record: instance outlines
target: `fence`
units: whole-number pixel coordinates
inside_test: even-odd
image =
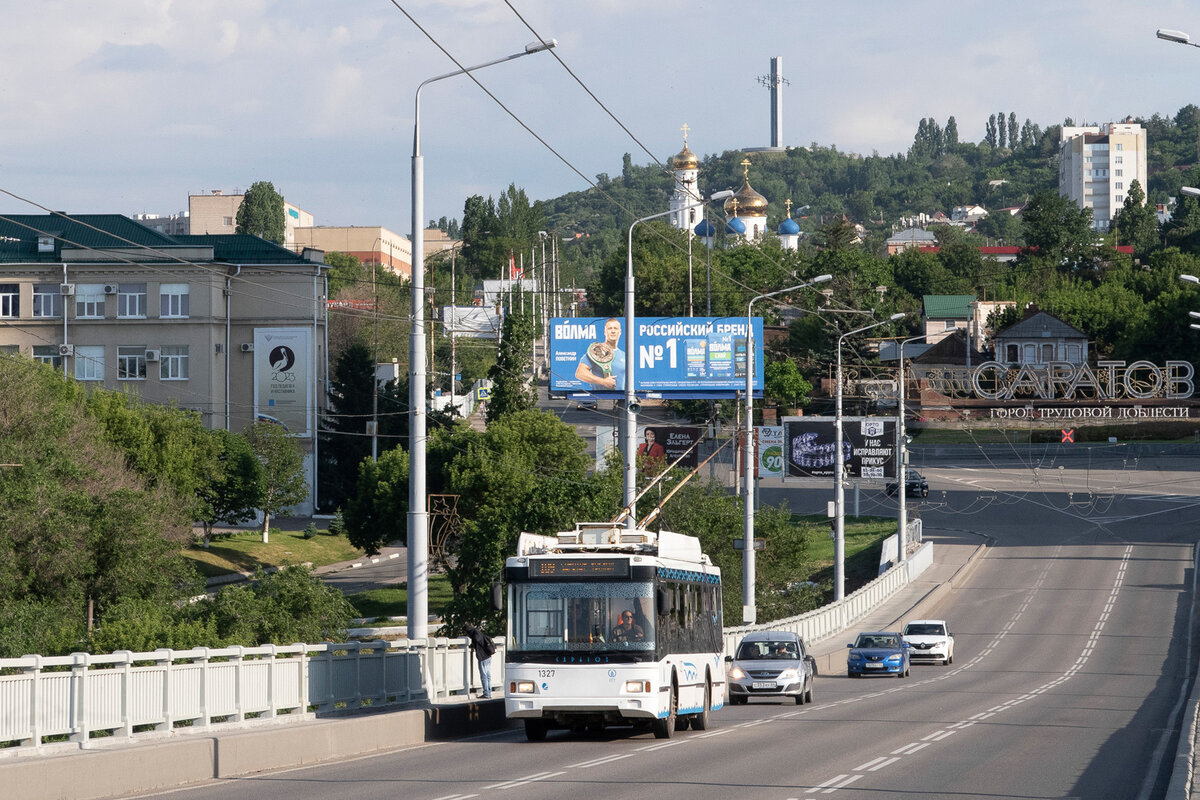
[[[98,736],[131,738],[136,732],[169,731],[178,726],[201,728],[281,717],[310,718],[314,714],[441,700],[480,687],[466,639],[436,639],[409,641],[194,649],[185,651],[121,652],[105,655],[78,653],[62,657],[27,656],[0,660],[0,741],[17,743],[0,753],[40,748],[45,737],[66,737],[84,748]],[[493,686],[499,686],[503,670],[493,671]],[[503,648],[498,646],[496,663],[503,663]]]

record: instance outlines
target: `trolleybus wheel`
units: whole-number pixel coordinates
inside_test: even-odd
[[[678,700],[677,702],[677,687],[673,681],[670,694],[669,703],[669,713],[667,717],[653,720],[652,726],[655,738],[664,739],[669,739],[676,729]]]
[[[531,742],[537,742],[544,741],[547,735],[548,727],[547,723],[543,720],[539,719],[526,719],[524,722],[527,740]]]
[[[710,680],[706,679],[703,707],[700,713],[693,716],[691,723],[692,730],[702,731],[708,729],[709,717],[709,711],[711,703],[711,684]]]

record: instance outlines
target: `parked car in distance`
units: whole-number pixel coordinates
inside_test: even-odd
[[[912,469],[906,469],[905,494],[909,497],[913,497],[924,498],[928,496],[929,490],[927,481],[920,473]],[[888,496],[895,496],[898,491],[898,482],[894,481],[886,485],[885,489]]]
[[[953,664],[954,652],[954,639],[945,620],[929,619],[925,620],[914,620],[907,623],[902,632],[903,638],[910,646],[910,661],[936,661],[944,665]]]
[[[815,679],[817,672],[815,659],[809,655],[801,636],[789,631],[756,631],[748,634],[743,638],[734,655],[729,656],[728,683],[730,705],[744,704],[752,697],[793,698],[797,705],[812,702]]]
[[[910,674],[910,648],[899,632],[865,632],[858,635],[855,642],[847,645],[850,649],[847,659],[847,674],[852,677],[875,674],[897,675],[902,678]]]

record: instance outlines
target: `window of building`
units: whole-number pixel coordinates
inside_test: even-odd
[[[223,217],[223,224],[230,227],[234,225],[234,218],[229,216]]]
[[[61,318],[63,314],[63,297],[60,292],[58,284],[34,284],[32,316],[36,318]]]
[[[147,306],[147,285],[143,283],[123,283],[119,285],[118,302],[118,318],[145,318]]]
[[[1117,195],[1115,199],[1117,203],[1123,203],[1124,201],[1124,196],[1122,195]]]
[[[956,329],[956,324],[954,320],[944,320],[944,330],[948,331],[952,331]]]
[[[1047,363],[1054,360],[1054,345],[1047,343],[1041,345],[1041,359],[1042,363]]]
[[[160,375],[160,380],[185,380],[189,378],[188,345],[168,345],[161,348],[159,367]]]
[[[187,318],[190,313],[190,297],[188,284],[161,284],[160,289],[160,318]]]
[[[118,346],[118,380],[144,380],[146,376],[146,348],[142,346]]]
[[[1115,164],[1122,164],[1123,162],[1123,156],[1115,156],[1114,155],[1113,160]]]
[[[0,345],[0,355],[18,355],[20,351],[19,345],[12,344],[14,345]]]
[[[1123,175],[1123,170],[1121,169],[1116,169],[1113,174],[1117,177],[1122,177]]]
[[[19,284],[0,284],[0,317],[17,317],[20,315],[19,308]]]
[[[1068,344],[1066,348],[1067,354],[1067,360],[1073,363],[1079,363],[1081,360],[1081,349],[1079,345],[1075,344]]]
[[[1115,184],[1115,188],[1119,190],[1123,189],[1123,182],[1116,182]]]
[[[76,345],[74,349],[75,380],[86,381],[103,381],[105,369],[104,358],[104,346],[82,346]]]
[[[1016,344],[1008,344],[1006,347],[1006,361],[1013,363],[1017,362],[1019,359],[1019,346]]]
[[[103,284],[77,284],[75,298],[75,317],[87,319],[102,319],[105,315],[105,297]]]
[[[62,356],[59,354],[57,345],[35,345],[33,348],[33,358],[37,361],[51,366],[61,371],[62,365]]]
[[[1037,359],[1037,345],[1029,343],[1031,344],[1024,344],[1022,348],[1023,359],[1023,363],[1036,363]]]
[[[1116,143],[1114,148],[1118,151],[1122,151],[1123,149],[1123,143]]]

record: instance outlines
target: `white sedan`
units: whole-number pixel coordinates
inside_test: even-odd
[[[954,639],[945,620],[913,620],[905,625],[902,634],[904,641],[910,645],[909,653],[911,661],[937,661],[944,665],[953,664],[954,654]]]

